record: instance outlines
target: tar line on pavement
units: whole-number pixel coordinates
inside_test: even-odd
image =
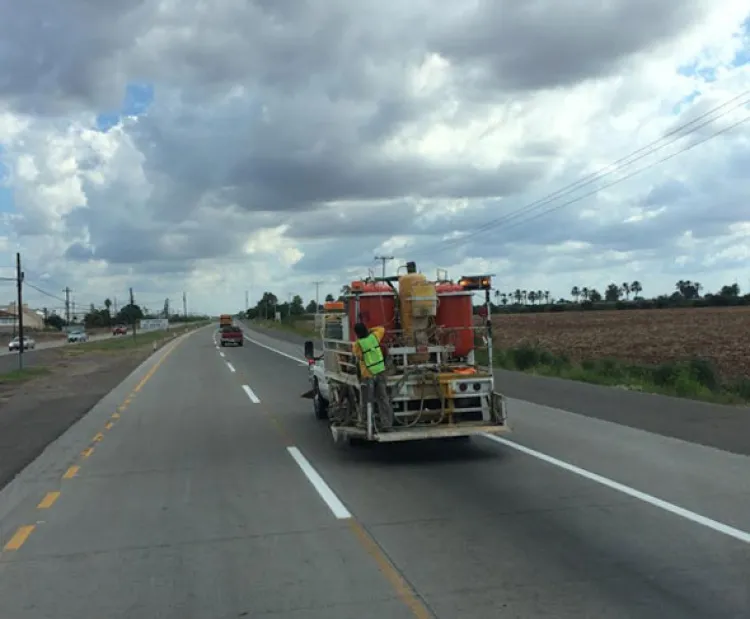
[[[278,416],[264,407],[260,407],[260,411],[279,435],[288,452],[317,493],[337,519],[345,522],[359,543],[376,564],[381,573],[400,599],[417,619],[429,619],[435,616],[429,609],[425,601],[416,591],[363,524],[357,520],[297,447],[293,438]],[[244,383],[241,387],[254,405],[262,402],[249,386]],[[215,346],[221,357],[226,358],[215,339]],[[226,365],[233,374],[237,371],[227,361]],[[299,361],[293,357],[266,347],[291,359]]]
[[[92,439],[90,443],[80,454],[76,462],[70,465],[62,476],[61,483],[75,478],[84,462],[94,453],[95,445],[104,439],[105,433],[114,428],[116,422],[145,385],[153,376],[159,368],[181,342],[192,334],[192,332],[179,339],[170,346],[143,377],[112,415],[102,431],[97,433]],[[39,523],[20,526],[6,543],[0,553],[14,552],[19,550],[37,527]],[[62,490],[51,490],[45,494],[37,506],[37,509],[50,509],[60,496]]]

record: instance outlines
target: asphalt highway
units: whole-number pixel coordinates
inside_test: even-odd
[[[299,346],[250,331],[244,347],[218,348],[215,329],[207,328],[181,338],[156,354],[51,446],[0,494],[0,618],[194,618],[266,617],[340,619],[431,617],[463,619],[560,617],[664,618],[746,618],[750,612],[750,458],[577,414],[514,400],[509,404],[513,433],[500,443],[479,437],[466,444],[437,442],[356,448],[334,445],[325,424],[314,419],[311,402],[298,396],[309,388]]]

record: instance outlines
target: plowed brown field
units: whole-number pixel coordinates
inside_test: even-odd
[[[492,317],[495,328],[494,344],[502,348],[511,348],[526,344],[534,344],[553,353],[564,353],[576,361],[608,357],[636,363],[653,364],[699,357],[713,361],[724,378],[750,378],[750,307],[726,308],[598,311],[572,311],[556,313],[509,314]]]

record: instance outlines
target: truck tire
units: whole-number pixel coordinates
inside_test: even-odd
[[[238,344],[241,348],[244,344],[244,341],[242,340],[241,339],[238,343]]]
[[[328,404],[320,393],[317,378],[314,383],[313,406],[314,413],[317,420],[324,420],[328,418]]]

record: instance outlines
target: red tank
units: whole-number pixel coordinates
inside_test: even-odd
[[[353,328],[356,322],[362,321],[368,328],[379,326],[385,327],[387,333],[395,328],[396,306],[394,290],[387,284],[379,282],[372,283],[358,282],[353,282],[352,291],[361,291],[359,298],[359,316],[356,315],[356,302],[354,297],[350,297],[348,301],[349,305],[348,312],[350,327],[350,340],[354,341],[356,337]],[[386,340],[389,338],[386,333]]]
[[[443,345],[451,344],[455,346],[455,355],[463,357],[469,354],[474,348],[474,332],[471,328],[473,324],[473,310],[472,293],[465,291],[459,284],[441,283],[436,286],[438,297],[438,304],[436,321],[439,326],[456,330],[448,333],[444,339]]]

